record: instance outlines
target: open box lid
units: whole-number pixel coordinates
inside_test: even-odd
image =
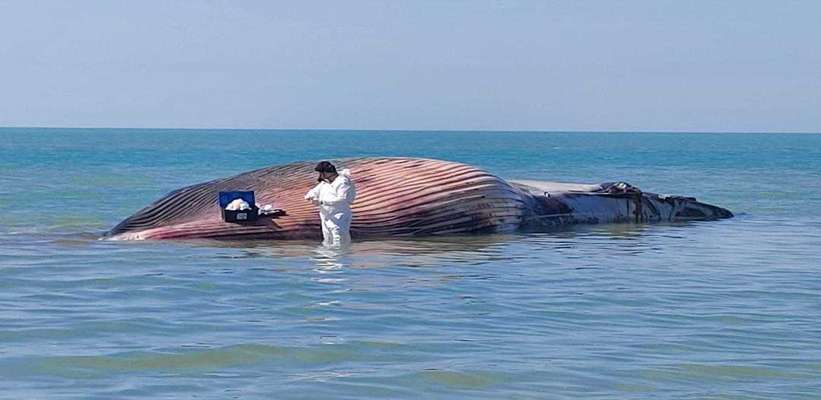
[[[253,191],[226,191],[224,192],[219,192],[219,202],[220,208],[224,209],[229,203],[237,199],[242,199],[249,204],[252,208],[256,206],[255,195]]]

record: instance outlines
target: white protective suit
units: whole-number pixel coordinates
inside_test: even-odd
[[[319,213],[323,236],[323,245],[336,246],[350,242],[350,228],[352,217],[352,212],[350,207],[356,196],[355,186],[351,180],[349,169],[342,169],[332,183],[320,182],[305,195],[305,199],[319,201]]]

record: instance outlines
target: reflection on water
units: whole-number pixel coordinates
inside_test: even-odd
[[[608,224],[570,227],[543,233],[536,233],[431,237],[372,240],[358,240],[345,247],[331,247],[323,246],[314,241],[267,241],[261,240],[247,241],[239,240],[235,241],[227,240],[213,241],[205,240],[176,242],[197,246],[239,249],[249,257],[293,258],[298,257],[310,257],[321,263],[337,264],[346,255],[355,254],[360,257],[365,256],[406,256],[408,263],[417,266],[425,266],[436,265],[430,259],[440,257],[452,257],[457,258],[462,254],[472,257],[486,255],[490,257],[500,254],[505,247],[519,243],[525,243],[548,247],[565,248],[573,245],[579,238],[623,240],[626,246],[630,246],[629,241],[640,237],[655,226],[645,224]],[[695,223],[686,223],[668,224],[656,226],[680,227],[684,228]],[[368,267],[366,264],[357,267]]]
[[[340,247],[317,246],[313,251],[313,255],[309,258],[316,264],[316,271],[323,273],[342,269],[351,266],[351,262],[349,258],[347,260],[346,257],[352,250],[350,246]]]

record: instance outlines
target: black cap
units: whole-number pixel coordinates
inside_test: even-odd
[[[318,172],[332,173],[336,173],[336,167],[328,161],[320,161],[316,166],[314,170]]]

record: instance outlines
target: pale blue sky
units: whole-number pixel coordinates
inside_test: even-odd
[[[718,131],[821,131],[821,1],[316,1],[0,1],[0,126],[253,128]]]

